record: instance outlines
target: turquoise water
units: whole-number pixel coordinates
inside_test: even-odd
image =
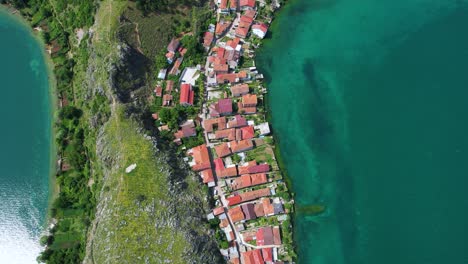
[[[50,114],[47,71],[41,48],[34,38],[28,28],[20,23],[2,10],[0,10],[0,82],[1,93],[0,100],[1,125],[0,134],[0,263],[17,264],[36,263],[35,260],[41,249],[39,245],[39,239],[45,223],[48,201],[50,161]]]
[[[293,0],[283,9],[272,27],[272,34],[259,55],[257,62],[268,77],[269,97],[274,131],[279,139],[282,155],[295,192],[298,209],[316,203],[328,205],[326,213],[316,216],[298,213],[295,218],[295,240],[298,246],[299,263],[312,263],[413,264],[468,263],[468,194],[465,189],[468,184],[468,55],[468,1],[402,0],[387,1],[317,0]]]

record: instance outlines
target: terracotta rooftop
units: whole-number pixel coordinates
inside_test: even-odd
[[[261,251],[260,249],[256,249],[254,250],[243,252],[241,253],[242,261],[243,259],[242,263],[247,264],[264,264],[263,259],[261,255]]]
[[[255,6],[255,0],[240,0],[240,6],[243,7],[247,7],[254,8]]]
[[[239,129],[242,131],[242,138],[243,140],[247,139],[251,139],[254,138],[255,135],[254,128],[253,126],[246,126]]]
[[[257,101],[257,95],[253,94],[246,94],[242,96],[242,105],[245,107],[252,107],[256,106],[258,102]]]
[[[263,206],[264,214],[265,215],[273,215],[274,213],[274,208],[269,198],[264,198],[260,200]]]
[[[165,94],[163,97],[162,104],[164,106],[170,106],[171,104],[171,102],[173,98],[173,96],[169,94]]]
[[[255,106],[253,107],[244,107],[241,102],[238,102],[238,112],[244,114],[252,114],[256,113],[257,110]]]
[[[167,80],[166,83],[166,87],[165,91],[169,93],[172,92],[174,83],[175,82],[171,80]]]
[[[204,35],[203,44],[203,46],[208,48],[209,46],[210,48],[211,42],[212,44],[214,38],[214,34],[210,32],[206,32]]]
[[[247,125],[247,122],[245,118],[240,115],[236,115],[232,120],[227,123],[227,126],[230,128],[235,128],[245,126]]]
[[[196,136],[196,129],[192,127],[184,127],[178,131],[175,134],[174,132],[174,137],[177,139],[185,138],[189,137]]]
[[[254,205],[254,210],[257,217],[260,217],[265,215],[264,212],[263,205],[262,203],[258,203]]]
[[[244,16],[251,17],[249,18],[254,18],[256,14],[256,11],[254,10],[247,10],[244,12]]]
[[[180,45],[180,41],[179,40],[174,38],[174,40],[173,38],[169,44],[168,43],[167,50],[170,52],[176,52]]]
[[[257,162],[254,160],[247,162],[247,164],[243,166],[240,166],[239,169],[239,174],[243,175],[244,174],[249,174],[249,168],[250,168],[257,165]]]
[[[245,174],[240,177],[233,180],[232,185],[233,190],[237,190],[248,187],[266,183],[267,179],[266,174],[256,174],[248,175],[250,174]]]
[[[226,168],[222,159],[223,158],[218,158],[214,160],[215,171],[217,176],[220,178],[237,176],[237,167],[235,166]]]
[[[245,220],[257,219],[254,209],[254,204],[250,203],[249,204],[245,204],[241,205],[242,210],[245,216]]]
[[[217,157],[218,157],[222,158],[227,156],[231,154],[231,151],[228,144],[226,143],[222,143],[220,144],[215,146],[214,148],[217,155]]]
[[[224,213],[224,208],[223,206],[219,206],[219,207],[213,209],[213,214],[216,216],[221,214]]]
[[[232,206],[238,204],[242,202],[242,200],[241,196],[237,195],[234,196],[226,198],[227,201],[229,206]]]
[[[235,138],[235,130],[234,128],[230,128],[230,129],[221,130],[217,130],[215,133],[215,138],[218,139],[222,139],[227,138],[229,140],[234,140]],[[232,149],[232,146],[231,147]]]
[[[236,207],[235,207],[228,210],[228,214],[231,219],[234,223],[245,219],[245,218],[244,214],[240,206]]]
[[[274,245],[274,241],[273,228],[271,227],[263,227],[258,229],[256,234],[257,242],[257,246],[265,246]]]
[[[236,97],[239,96],[244,95],[248,93],[249,93],[249,88],[248,84],[236,84],[238,85],[231,86],[230,91],[231,89],[232,96]]]
[[[264,173],[270,171],[270,166],[267,164],[260,164],[258,165],[252,166],[248,168],[248,172],[251,173]]]
[[[231,149],[233,153],[236,153],[246,151],[252,149],[254,146],[252,140],[248,139],[247,140],[235,141],[231,141],[230,144]]]
[[[191,167],[195,171],[199,171],[211,168],[211,165],[208,150],[205,144],[192,148],[192,151],[193,159],[195,163],[196,164]]]
[[[272,248],[263,248],[261,249],[262,253],[263,261],[268,262],[272,262],[273,260],[273,255]]]
[[[204,170],[200,172],[203,183],[207,184],[208,183],[214,182],[214,178],[213,173],[211,169],[206,169],[208,170]]]
[[[270,189],[268,188],[262,188],[264,189],[260,189],[243,193],[239,194],[239,197],[240,195],[243,202],[248,201],[249,201],[262,197],[271,195],[270,194]]]
[[[246,38],[249,30],[249,28],[245,27],[238,27],[235,31],[235,35],[241,38]]]
[[[163,90],[161,86],[157,86],[154,91],[156,96],[159,97],[163,96],[162,95],[162,90]]]
[[[194,92],[191,85],[189,84],[181,84],[180,100],[180,104],[185,105],[193,105],[194,101]]]
[[[279,227],[273,227],[273,231],[274,243],[276,245],[281,245],[281,238],[280,231]]]
[[[209,133],[213,132],[215,128],[219,130],[224,130],[226,127],[226,117],[218,117],[220,118],[209,119],[205,119],[203,122],[203,128]]]

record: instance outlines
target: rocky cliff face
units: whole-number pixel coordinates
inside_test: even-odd
[[[144,66],[136,67],[142,58],[115,38],[115,30],[118,26],[118,14],[125,8],[122,3],[103,1],[100,6],[93,29],[94,34],[90,43],[90,52],[85,97],[104,95],[108,100],[103,104],[110,104],[101,109],[110,109],[110,114],[99,113],[87,116],[90,126],[96,131],[96,159],[93,169],[100,170],[101,177],[93,180],[99,188],[96,216],[88,235],[88,241],[84,263],[218,263],[223,262],[205,218],[208,208],[207,197],[198,178],[177,155],[166,148],[160,148],[158,138],[155,132],[143,128],[143,117],[146,110],[144,102],[139,95],[145,89]],[[136,169],[130,173],[125,173],[125,168],[131,164],[137,164]]]

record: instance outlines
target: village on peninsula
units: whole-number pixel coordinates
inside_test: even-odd
[[[263,263],[293,263],[295,256],[292,235],[291,215],[294,209],[294,202],[289,192],[275,156],[275,143],[266,118],[265,95],[267,91],[263,84],[263,75],[259,73],[255,65],[255,52],[266,35],[273,18],[273,13],[281,6],[276,0],[214,0],[211,7],[216,14],[216,24],[210,24],[208,31],[204,33],[202,41],[208,54],[205,65],[192,65],[180,70],[187,50],[178,38],[173,38],[167,47],[166,59],[169,67],[158,69],[158,80],[154,88],[154,100],[160,107],[151,114],[160,132],[177,145],[179,150],[186,155],[184,159],[207,187],[212,195],[214,205],[211,212],[206,216],[212,227],[222,254],[228,263],[258,264]],[[183,122],[171,122],[171,108],[197,106],[200,111],[189,112]]]

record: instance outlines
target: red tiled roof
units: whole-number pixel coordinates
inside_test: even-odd
[[[221,214],[224,213],[224,208],[223,206],[219,206],[219,207],[213,209],[213,214],[216,216]]]
[[[267,262],[268,261],[273,261],[273,259],[272,248],[264,248],[260,250],[262,251],[262,253],[263,261]]]
[[[257,165],[257,162],[254,160],[247,162],[247,164],[243,166],[240,166],[239,169],[239,174],[248,174],[249,172],[249,168]]]
[[[194,93],[190,84],[183,84],[181,85],[180,100],[180,104],[191,105],[193,105],[194,95]]]
[[[232,74],[217,74],[216,78],[218,83],[224,83],[226,82],[231,83],[235,83],[237,81],[238,75],[234,73],[230,73]]]
[[[259,217],[266,215],[264,213],[263,205],[262,203],[258,203],[256,204],[255,204],[254,208],[256,216]]]
[[[173,38],[169,44],[168,43],[167,49],[169,52],[173,52],[177,51],[177,50],[180,45],[180,41],[174,38],[174,40]]]
[[[215,133],[215,139],[222,139],[227,138],[229,140],[234,140],[235,138],[235,130],[234,128],[230,128],[230,129],[221,130],[217,130]],[[231,147],[232,149],[232,146]]]
[[[265,183],[267,182],[267,179],[266,174],[256,174],[248,175],[250,174],[245,174],[238,178],[237,178],[233,181],[231,187],[232,185],[233,190],[238,190],[240,189]]]
[[[229,28],[231,23],[226,21],[221,21],[217,23],[215,32],[217,36],[218,35],[221,35]]]
[[[262,201],[261,202],[263,207],[264,215],[270,215],[274,214],[274,208],[269,198],[264,198],[260,200]]]
[[[254,138],[255,135],[254,128],[253,126],[247,126],[245,127],[240,128],[241,132],[242,130],[242,138],[243,140],[248,139]]]
[[[242,254],[243,263],[246,264],[264,264],[263,259],[261,255],[261,251],[260,249],[257,249],[253,250],[240,253]]]
[[[243,7],[249,7],[254,8],[255,6],[255,0],[240,0],[240,6]]]
[[[251,182],[252,186],[262,184],[267,183],[267,177],[265,173],[261,173],[257,174],[252,174],[250,175],[251,179]]]
[[[244,114],[251,114],[256,113],[257,108],[255,106],[253,107],[244,107],[241,102],[238,102],[238,112]]]
[[[260,24],[256,24],[252,26],[252,29],[256,29],[260,30],[265,33],[268,31],[268,27],[267,25],[263,23],[258,23]]]
[[[213,131],[215,127],[220,130],[224,130],[226,127],[226,117],[218,117],[220,118],[209,119],[205,119],[203,122],[203,126],[207,133],[213,132]]]
[[[252,18],[248,16],[244,16],[244,15],[240,17],[240,22],[242,22],[250,24],[253,22],[253,18]]]
[[[214,160],[216,175],[220,178],[228,177],[237,176],[237,168],[236,166],[227,168],[225,167],[222,159],[220,158],[218,158]]]
[[[236,207],[235,207],[228,210],[228,214],[232,221],[233,223],[238,222],[245,219],[244,212],[243,214],[242,210],[240,206]]]
[[[251,17],[249,18],[254,18],[256,14],[256,11],[254,10],[247,10],[244,12],[244,16]]]
[[[241,198],[243,202],[253,200],[262,197],[270,195],[270,189],[268,188],[265,188],[261,189],[242,193],[238,195],[242,197]]]
[[[242,210],[245,216],[245,219],[248,220],[255,219],[257,218],[255,214],[254,208],[254,204],[250,203],[249,204],[245,204],[241,205]]]
[[[259,165],[253,166],[249,168],[248,167],[248,172],[251,173],[261,173],[268,172],[270,170],[270,166],[267,164],[261,164]]]
[[[252,107],[256,106],[258,102],[257,101],[257,95],[253,94],[246,94],[242,96],[242,105],[245,107]]]
[[[231,206],[241,203],[242,201],[241,197],[238,195],[237,195],[230,197],[226,198],[227,201],[229,206]]]
[[[169,80],[167,81],[166,82],[166,87],[165,91],[170,93],[171,91],[172,93],[174,82],[175,81]]]
[[[199,171],[211,168],[211,165],[208,150],[205,144],[192,148],[192,153],[195,164],[192,168],[195,171]]]
[[[227,218],[223,219],[222,219],[219,225],[221,229],[222,228],[229,226],[229,222]]]
[[[230,0],[230,8],[233,9],[237,9],[238,8],[237,1],[238,0]]]
[[[254,147],[252,141],[253,140],[248,139],[247,140],[235,141],[231,141],[230,144],[231,149],[234,153],[246,151],[251,149]]]
[[[164,94],[166,95],[163,95],[162,105],[164,106],[168,106],[170,105],[173,98],[173,96],[169,94]]]
[[[162,88],[161,86],[157,86],[155,89],[155,91],[154,91],[156,96],[159,97],[163,96],[162,95]]]
[[[238,27],[235,32],[235,35],[241,38],[245,38],[247,36],[249,29],[250,28],[242,27]]]
[[[231,86],[230,91],[231,89],[232,96],[236,97],[239,96],[244,95],[249,93],[249,88],[248,84],[236,84],[238,85]]]
[[[276,245],[281,245],[281,240],[280,231],[279,227],[273,227],[273,231],[274,243]]]
[[[219,7],[221,9],[226,9],[227,7],[228,0],[221,0]]]
[[[196,136],[196,129],[192,127],[183,127],[183,128],[175,133],[174,134],[175,138],[178,139],[185,138],[189,137]]]
[[[245,126],[247,125],[247,122],[245,118],[239,115],[236,115],[233,120],[229,121],[228,123],[228,127],[231,128],[235,128]]]
[[[257,242],[257,246],[274,245],[274,239],[272,227],[263,227],[258,229],[256,234]]]
[[[214,182],[214,178],[213,173],[211,169],[209,169],[201,171],[201,177],[203,181],[203,183],[207,183]]]
[[[218,102],[218,109],[220,114],[228,114],[232,113],[232,100],[230,99],[220,99]]]
[[[203,44],[205,47],[209,47],[213,41],[214,37],[214,34],[210,32],[205,32],[203,42],[204,40]]]
[[[231,154],[231,151],[227,143],[223,143],[214,147],[215,151],[217,155],[217,157],[221,157],[220,158],[227,156]]]
[[[229,69],[229,66],[226,64],[215,64],[213,68],[216,73],[222,72],[220,73],[227,73]]]

